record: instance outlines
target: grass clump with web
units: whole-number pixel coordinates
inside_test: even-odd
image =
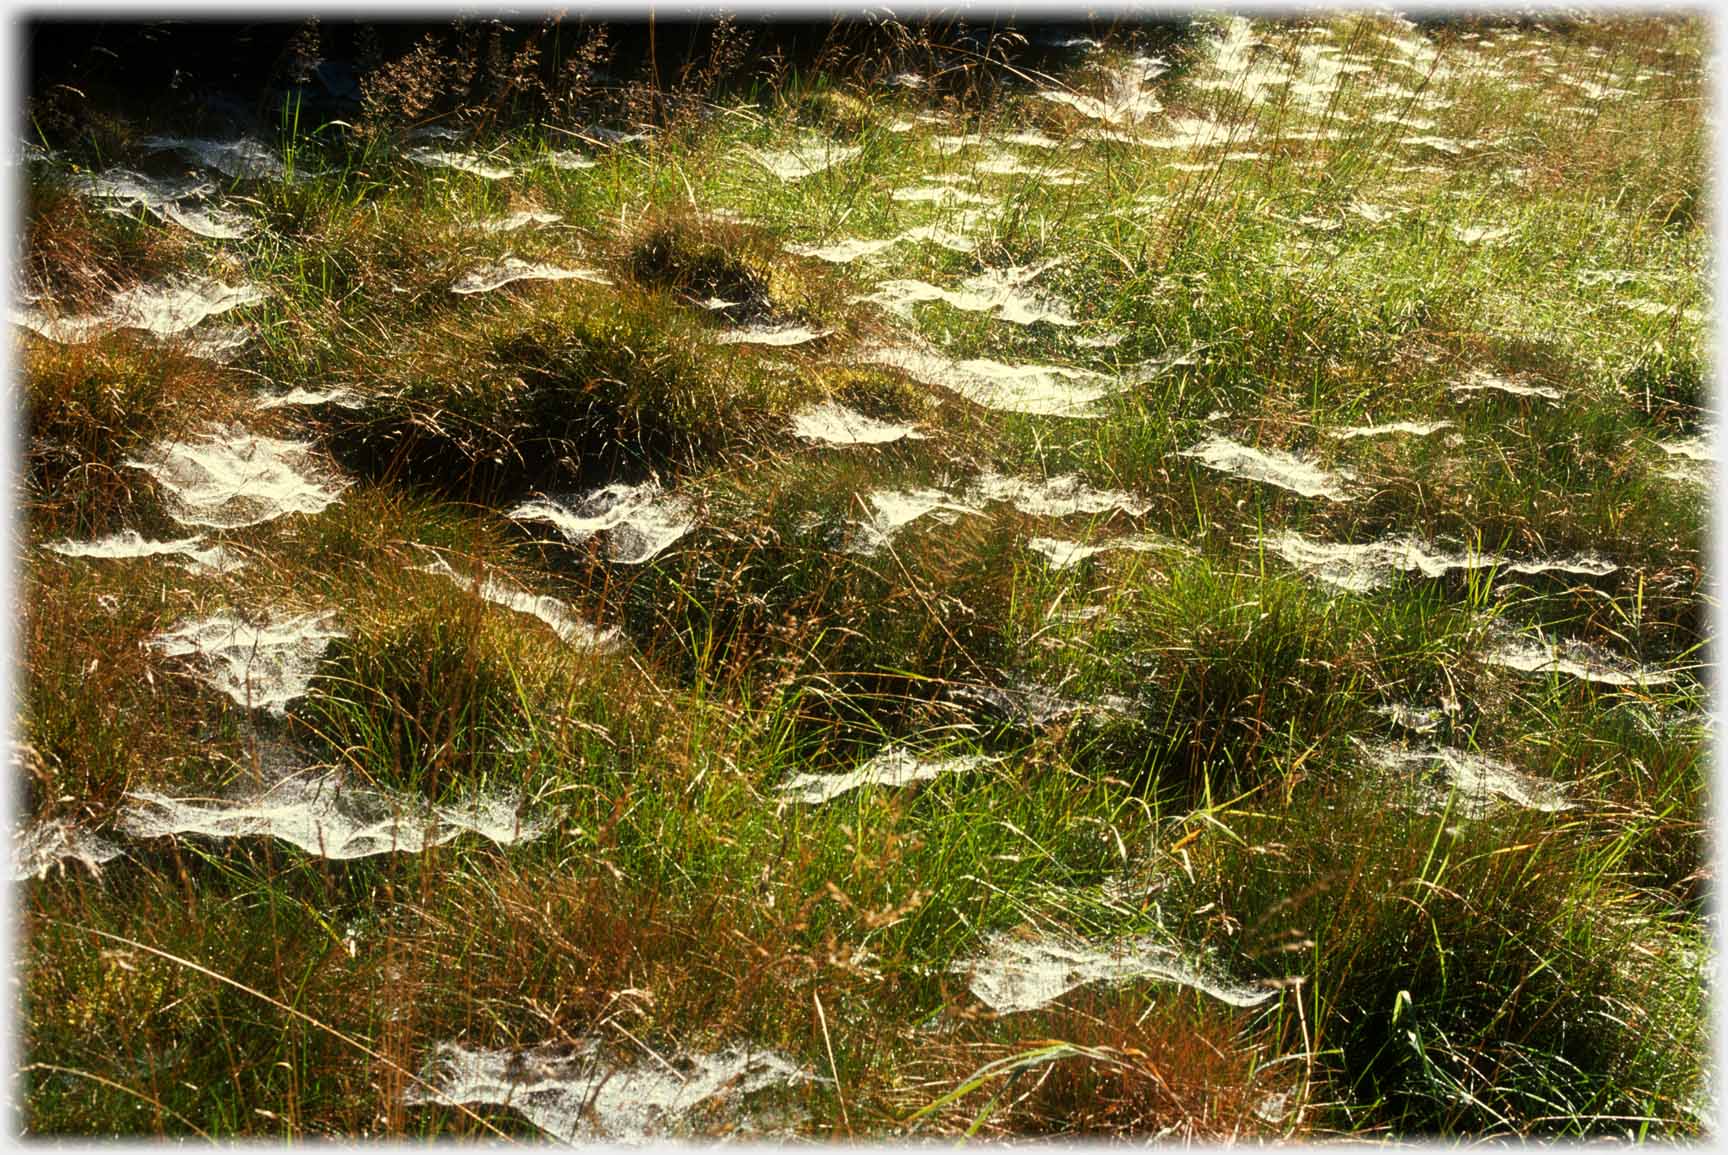
[[[802,1136],[1516,1137],[1699,1134],[1705,922],[1704,400],[1699,26],[1684,20],[1397,20],[1357,14],[1298,22],[1191,20],[1078,28],[839,24],[773,53],[765,25],[703,24],[670,68],[665,27],[609,30],[463,25],[367,58],[354,120],[284,117],[263,134],[293,178],[224,180],[213,195],[258,225],[243,238],[193,240],[170,221],[93,212],[50,159],[31,161],[30,289],[78,309],[191,264],[259,285],[248,350],[226,364],[128,333],[57,345],[27,335],[26,814],[111,836],[122,854],[95,873],[71,858],[26,885],[26,1117],[33,1131],[229,1135],[533,1135],[517,1106],[429,1104],[413,1093],[446,1044],[677,1070],[730,1045],[771,1050],[804,1076],[761,1097],[718,1095],[668,1126]],[[126,458],[223,420],[327,450],[353,481],[325,508],[208,534],[246,566],[202,573],[171,559],[63,556],[45,545],[120,530],[182,532]],[[262,833],[127,837],[139,790],[233,802],[293,764],[411,808],[507,796],[534,838],[457,837],[341,861]],[[305,693],[278,716],[221,695],[195,659],[157,654],[149,639],[201,615],[335,614]],[[980,968],[1006,942],[1102,957],[1136,944],[1181,964],[992,1006]],[[192,131],[165,105],[126,125],[61,93],[35,102],[42,135],[85,167],[150,162],[150,130]],[[676,535],[627,548],[628,520],[567,534],[519,511],[617,484],[676,504]],[[1100,392],[1085,416],[1021,412],[976,381],[1052,368]],[[805,435],[816,404],[907,427],[893,440],[840,444]],[[1286,560],[1286,533],[1324,553],[1411,544],[1371,574]],[[462,293],[478,270],[587,270]],[[882,349],[930,351],[921,376],[877,364]],[[738,342],[801,327],[798,344]]]

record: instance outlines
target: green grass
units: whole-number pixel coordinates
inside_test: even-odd
[[[427,63],[467,33],[369,79],[357,129],[283,119],[294,180],[221,183],[258,230],[220,243],[85,204],[64,170],[143,162],[136,141],[177,121],[36,106],[60,160],[30,164],[23,267],[28,286],[73,311],[184,270],[260,285],[249,349],[224,366],[134,332],[67,346],[19,335],[26,454],[20,769],[31,819],[75,819],[125,849],[97,875],[74,862],[24,886],[24,1124],[32,1134],[281,1138],[536,1135],[512,1108],[404,1106],[439,1042],[524,1049],[597,1037],[623,1062],[744,1044],[775,1049],[816,1078],[691,1123],[704,1132],[779,1123],[808,1138],[1087,1136],[1126,1138],[1698,1137],[1706,1042],[1707,584],[1703,488],[1669,477],[1664,443],[1704,428],[1705,357],[1702,27],[1692,20],[1438,21],[1406,30],[1372,15],[1251,26],[1286,73],[1328,46],[1367,66],[1318,103],[1216,80],[1208,21],[1116,31],[1101,54],[956,42],[937,24],[834,34],[819,67],[749,67],[749,25],[716,35],[733,67],[618,88],[468,90]],[[122,830],[130,791],[243,796],[266,745],[284,742],[353,783],[447,804],[509,790],[548,832],[508,846],[469,836],[422,852],[331,862],[266,837],[134,839]],[[188,535],[127,457],[219,422],[313,441],[356,481],[330,509],[208,535],[249,562],[227,575],[189,573],[166,559],[65,558],[40,547],[134,528],[155,539]],[[992,1013],[963,972],[999,932],[1163,941],[1206,970],[1272,992],[1252,1009],[1154,979],[1084,985],[1031,1012]],[[333,611],[340,625],[307,694],[278,719],[240,709],[147,641],[191,618],[269,611]],[[993,410],[862,360],[871,346],[919,341],[951,356],[1139,375],[1086,421]],[[1321,584],[1260,544],[1279,529],[1351,544],[1404,535],[1523,560],[1600,553],[1612,574],[1401,573],[1366,593]],[[520,500],[652,479],[689,500],[697,526],[642,566],[506,514]],[[908,524],[877,552],[854,549],[874,491],[963,487],[981,472],[1126,490],[1146,511],[1039,517],[1003,504]],[[1467,750],[1564,790],[1570,809],[1433,807],[1363,750],[1387,741]],[[1231,145],[1169,148],[1089,138],[1081,112],[1037,97],[1026,77],[1099,96],[1137,48],[1167,56],[1148,137],[1192,117],[1235,124]],[[901,318],[855,301],[889,278],[952,286],[988,270],[1049,264],[1031,283],[1081,323],[1022,325],[932,302]],[[1584,642],[1674,674],[1672,683],[1618,687],[1492,666],[1483,654],[1503,629]],[[1214,434],[1350,475],[1355,499],[1337,503],[1215,471],[1180,452]],[[780,792],[795,774],[849,772],[890,744],[987,762],[913,785],[864,786],[812,807]],[[409,162],[397,129],[467,103],[468,149],[516,170],[503,181]],[[425,567],[430,550],[621,636],[598,652]],[[834,448],[794,437],[792,415],[823,399],[921,429],[924,439]],[[451,293],[458,276],[502,256],[601,271],[612,283],[522,281],[480,296]],[[929,224],[967,233],[970,252],[910,241],[845,265],[789,254],[784,246],[886,238]],[[752,158],[820,136],[860,151],[816,175],[785,183]],[[1059,570],[1028,546],[1038,536],[1097,543],[1138,532],[1170,539],[1170,549],[1106,552]],[[794,321],[832,332],[789,349],[723,343],[728,328]],[[894,198],[894,191],[938,180],[1000,200],[992,213]],[[1453,391],[1475,370],[1557,391],[1560,399]],[[256,394],[346,389],[359,403],[255,410]],[[1436,419],[1445,431],[1344,440],[1343,426]],[[1011,700],[1031,688],[1084,707],[1030,722]],[[648,140],[596,146],[577,130],[647,121]],[[522,208],[562,219],[504,234],[477,225]],[[1386,717],[1391,706],[1444,710],[1421,738]],[[1076,148],[1010,148],[1002,135],[1035,130]],[[989,173],[983,161],[1011,151],[1034,172]],[[1456,153],[1399,142],[1407,132],[1459,141]],[[548,153],[572,148],[595,164],[560,169]]]

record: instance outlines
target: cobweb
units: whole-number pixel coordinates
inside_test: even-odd
[[[795,323],[753,326],[724,331],[717,335],[716,342],[720,344],[751,344],[775,347],[790,347],[806,344],[830,335],[833,331]]]
[[[428,147],[420,147],[408,151],[405,155],[411,162],[427,167],[441,167],[464,172],[491,180],[501,180],[514,176],[514,169],[506,165],[494,163],[473,155]]]
[[[105,538],[90,542],[66,541],[49,543],[44,547],[63,556],[108,559],[130,559],[160,556],[183,557],[186,568],[196,573],[226,574],[245,568],[245,559],[220,544],[206,546],[202,537],[197,536],[166,541],[155,541],[145,538],[136,530],[127,529]]]
[[[211,278],[194,278],[157,285],[139,285],[116,294],[100,312],[81,316],[56,316],[31,305],[13,309],[14,321],[62,345],[84,342],[103,332],[125,328],[139,329],[160,337],[176,336],[192,329],[206,319],[239,307],[264,301],[264,292],[252,285],[229,285]]]
[[[305,694],[329,641],[346,635],[331,626],[334,614],[328,613],[293,615],[255,626],[227,613],[190,621],[151,639],[149,645],[166,657],[197,657],[202,679],[240,705],[282,715],[287,704]]]
[[[237,799],[176,798],[153,791],[134,791],[120,818],[120,829],[138,839],[190,834],[212,838],[269,837],[285,841],[308,853],[332,860],[348,860],[395,852],[414,853],[450,842],[465,833],[476,833],[502,846],[539,838],[550,828],[550,819],[527,820],[518,816],[521,797],[509,794],[479,796],[461,805],[435,806],[418,796],[346,784],[334,771],[316,775],[298,774],[279,780],[253,797]]]
[[[281,159],[261,141],[244,138],[222,140],[168,136],[151,136],[141,142],[145,148],[177,151],[206,167],[216,169],[231,177],[254,179],[280,179],[287,174]]]
[[[519,280],[579,280],[608,286],[613,282],[604,273],[588,268],[569,268],[543,263],[533,263],[514,256],[506,256],[500,260],[481,264],[458,278],[451,286],[451,292],[461,295],[469,295],[492,291]]]
[[[1060,475],[1039,482],[986,472],[975,479],[967,488],[966,498],[971,503],[1008,502],[1021,512],[1031,516],[1060,517],[1078,513],[1097,514],[1117,510],[1136,516],[1145,514],[1150,508],[1150,503],[1141,501],[1122,491],[1093,489],[1076,474]]]
[[[1062,939],[1031,940],[1001,933],[988,940],[984,955],[970,962],[956,965],[955,971],[970,974],[970,990],[985,1004],[1001,1014],[1039,1009],[1077,988],[1097,982],[1118,983],[1136,979],[1150,978],[1191,987],[1232,1006],[1245,1008],[1259,1005],[1272,997],[1273,990],[1248,986],[1209,974],[1181,957],[1173,948],[1146,937],[1100,947]]]
[[[975,507],[959,504],[943,490],[928,487],[911,490],[880,490],[868,494],[869,516],[859,526],[847,548],[849,552],[868,554],[876,552],[889,543],[905,525],[931,514],[944,523],[953,521],[957,515],[981,512]]]
[[[946,388],[985,408],[1036,415],[1094,419],[1103,416],[1098,402],[1129,387],[1131,382],[1091,370],[1043,364],[1008,364],[981,358],[954,360],[934,351],[903,347],[882,347],[864,352],[861,359],[901,370],[921,383]]]
[[[1452,797],[1457,814],[1470,818],[1480,818],[1490,813],[1501,799],[1523,808],[1549,812],[1571,809],[1574,805],[1561,785],[1524,774],[1502,760],[1463,750],[1439,746],[1417,749],[1364,745],[1364,751],[1375,765],[1408,778],[1416,793],[1417,808],[1427,813],[1440,813]]]
[[[778,787],[781,796],[809,804],[818,804],[865,785],[896,787],[949,774],[969,772],[995,760],[982,755],[966,755],[926,760],[899,745],[891,745],[850,772],[835,774],[800,773]]]
[[[877,304],[900,316],[911,317],[914,305],[940,300],[961,311],[988,312],[1001,321],[1022,325],[1044,322],[1064,327],[1079,325],[1064,302],[1056,300],[1029,286],[1031,281],[1055,265],[1055,260],[1035,265],[987,269],[964,280],[959,289],[951,290],[913,279],[890,280],[879,284],[874,293],[855,299]],[[958,195],[955,190],[941,189],[950,201]]]
[[[1645,667],[1620,656],[1607,653],[1587,643],[1571,639],[1558,641],[1508,634],[1499,638],[1483,656],[1485,662],[1527,673],[1560,673],[1603,685],[1644,687],[1674,682],[1676,675],[1667,671]]]
[[[1503,572],[1532,575],[1553,572],[1601,577],[1616,571],[1618,565],[1598,556],[1582,555],[1573,558],[1512,560],[1494,553],[1447,549],[1406,536],[1356,544],[1315,541],[1293,531],[1282,531],[1261,539],[1266,548],[1294,566],[1326,583],[1348,591],[1365,592],[1386,586],[1398,572],[1411,572],[1435,579],[1450,571],[1496,568]]]
[[[1260,450],[1215,435],[1176,455],[1196,458],[1211,469],[1279,487],[1307,497],[1322,497],[1339,502],[1351,500],[1353,496],[1343,485],[1351,476],[1345,471],[1329,472],[1295,455],[1275,450]]]
[[[832,401],[826,401],[806,407],[793,415],[793,433],[802,439],[836,445],[885,444],[904,439],[922,439],[926,436],[911,425],[877,421]]]
[[[1044,537],[1035,537],[1027,540],[1027,547],[1047,558],[1052,569],[1059,570],[1068,569],[1100,553],[1116,550],[1125,550],[1139,552],[1191,552],[1190,546],[1148,533],[1102,540],[1091,544]]]
[[[571,541],[579,544],[598,532],[607,531],[610,557],[619,564],[641,564],[649,561],[696,526],[687,502],[680,495],[666,493],[656,482],[650,481],[635,485],[615,483],[576,497],[563,499],[542,499],[521,504],[507,515],[515,519],[548,521]]]
[[[426,565],[413,567],[422,571],[446,577],[462,588],[476,593],[481,599],[533,617],[547,625],[566,643],[584,649],[609,649],[619,643],[621,636],[616,629],[598,630],[572,613],[568,604],[549,595],[537,595],[514,585],[489,572],[478,578],[459,572],[441,557],[433,557]]]
[[[318,513],[333,503],[350,483],[320,459],[311,443],[276,439],[232,428],[219,428],[206,433],[198,442],[160,444],[140,458],[128,459],[127,464],[148,472],[166,492],[170,515],[183,524],[228,529],[258,524],[291,513]]]
[[[796,182],[857,157],[862,151],[861,147],[842,145],[823,137],[807,137],[788,149],[774,151],[748,150],[747,155],[756,163],[783,182]]]
[[[404,1091],[404,1104],[480,1104],[511,1107],[549,1136],[568,1144],[606,1140],[633,1142],[688,1132],[690,1115],[706,1105],[741,1098],[775,1086],[808,1081],[809,1075],[775,1052],[738,1047],[666,1061],[655,1056],[625,1067],[609,1062],[599,1042],[586,1039],[573,1049],[475,1050],[451,1042],[438,1045],[427,1079],[432,1091],[413,1084]]]
[[[45,878],[55,868],[63,869],[67,860],[80,862],[93,876],[98,874],[101,866],[122,854],[121,849],[108,839],[62,818],[38,822],[14,833],[13,848],[13,881]]]

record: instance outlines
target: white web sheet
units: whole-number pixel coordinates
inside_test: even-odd
[[[851,160],[861,153],[861,147],[842,145],[826,138],[807,137],[788,149],[767,151],[750,149],[746,153],[753,161],[783,182],[796,182]]]
[[[177,151],[203,166],[215,169],[231,177],[253,179],[280,179],[286,174],[281,158],[260,141],[244,138],[224,140],[170,136],[150,136],[140,142],[146,148]]]
[[[1066,304],[1029,287],[1031,281],[1057,263],[1049,261],[1035,265],[988,269],[965,279],[958,290],[950,290],[915,279],[889,280],[878,285],[874,293],[857,297],[855,301],[875,303],[897,315],[910,318],[916,304],[940,301],[962,311],[987,312],[999,320],[1020,325],[1030,325],[1040,322],[1066,327],[1077,326],[1080,322],[1072,316]]]
[[[204,539],[199,536],[163,541],[146,540],[137,530],[126,529],[103,539],[88,542],[66,541],[46,544],[46,548],[63,556],[110,559],[131,559],[161,556],[173,556],[185,559],[184,564],[191,572],[221,574],[234,572],[246,566],[244,559],[221,545],[204,545]]]
[[[1106,539],[1089,544],[1044,537],[1035,537],[1028,540],[1027,547],[1045,557],[1053,569],[1064,570],[1078,565],[1086,559],[1105,552],[1122,550],[1138,552],[1163,552],[1168,551],[1191,552],[1188,546],[1164,538],[1144,534]]]
[[[1528,809],[1549,812],[1571,809],[1573,805],[1562,786],[1520,772],[1507,762],[1464,750],[1438,746],[1416,749],[1364,745],[1364,751],[1375,765],[1410,778],[1418,791],[1417,805],[1423,812],[1438,813],[1453,799],[1455,811],[1464,817],[1479,818],[1491,812],[1500,800]]]
[[[944,387],[985,408],[1033,415],[1091,419],[1103,416],[1099,402],[1132,386],[1132,381],[1085,369],[1039,364],[1007,364],[986,359],[953,360],[933,350],[886,346],[864,351],[859,359],[901,370],[923,384]]]
[[[1327,471],[1295,455],[1275,450],[1262,450],[1240,444],[1224,437],[1214,435],[1187,450],[1179,451],[1177,455],[1196,458],[1211,469],[1282,488],[1309,497],[1321,497],[1340,502],[1351,500],[1353,495],[1345,488],[1344,482],[1351,479],[1347,471]]]
[[[1394,434],[1408,434],[1414,436],[1427,436],[1444,429],[1453,427],[1453,422],[1444,420],[1429,422],[1394,422],[1382,424],[1343,427],[1329,432],[1338,440],[1349,440],[1368,437],[1376,437]]]
[[[866,785],[897,787],[950,774],[970,772],[995,760],[982,755],[970,755],[925,759],[899,745],[890,745],[852,771],[838,774],[800,773],[777,787],[781,796],[807,804],[818,804]]]
[[[836,445],[884,444],[906,439],[922,439],[926,436],[914,426],[875,420],[831,400],[804,407],[793,415],[793,433],[802,439]]]
[[[1600,577],[1617,571],[1618,565],[1603,558],[1585,555],[1569,559],[1512,560],[1493,553],[1443,549],[1408,536],[1357,544],[1315,541],[1290,530],[1264,537],[1263,544],[1294,567],[1310,573],[1320,581],[1352,592],[1367,592],[1389,584],[1397,572],[1414,572],[1433,579],[1453,570],[1495,568],[1508,573],[1534,574],[1557,572]]]
[[[847,547],[849,552],[868,554],[876,552],[891,541],[902,528],[923,517],[934,516],[943,523],[950,523],[960,514],[981,512],[974,507],[958,503],[942,490],[927,487],[911,490],[879,490],[868,494],[869,511],[867,519],[858,525],[857,531]]]
[[[1127,126],[1138,124],[1162,111],[1163,106],[1154,93],[1143,89],[1144,84],[1167,71],[1166,61],[1150,57],[1136,57],[1124,67],[1106,73],[1103,97],[1098,97],[1061,90],[1041,90],[1036,94],[1044,100],[1069,106],[1088,118],[1112,125]]]
[[[985,953],[975,961],[956,965],[957,972],[970,974],[971,993],[992,1009],[1003,1014],[1039,1009],[1081,986],[1099,982],[1117,983],[1147,978],[1189,986],[1234,1007],[1254,1007],[1272,998],[1273,990],[1248,986],[1210,975],[1185,960],[1172,948],[1145,937],[1103,947],[1062,940],[1029,940],[1001,933],[987,941]]]
[[[445,1042],[437,1047],[427,1079],[433,1091],[412,1084],[404,1091],[404,1104],[480,1104],[511,1107],[554,1140],[572,1144],[601,1141],[634,1142],[680,1134],[692,1112],[720,1101],[739,1099],[770,1087],[807,1081],[809,1076],[777,1053],[736,1047],[713,1053],[682,1056],[668,1064],[653,1056],[624,1067],[609,1061],[597,1041],[585,1040],[573,1050],[485,1051]]]
[[[522,504],[507,514],[514,519],[547,521],[572,542],[581,543],[597,532],[607,532],[610,559],[621,564],[641,564],[650,560],[695,527],[696,521],[684,497],[664,491],[656,482],[650,481],[635,485],[615,483],[573,498],[536,500]]]
[[[332,626],[333,613],[280,616],[256,626],[228,613],[189,621],[150,639],[148,645],[166,657],[196,657],[201,679],[240,705],[282,716],[288,703],[305,695],[329,641],[346,635]]]
[[[563,219],[558,213],[530,210],[519,210],[502,217],[479,222],[479,226],[482,231],[490,233],[512,232],[528,227],[535,227],[559,223]]]
[[[537,595],[489,573],[478,579],[458,571],[443,558],[434,556],[427,564],[413,568],[447,578],[465,590],[472,591],[483,600],[535,618],[551,628],[561,640],[577,648],[602,650],[614,647],[622,638],[616,629],[598,630],[574,614],[567,603],[548,595]]]
[[[500,260],[483,263],[471,269],[451,284],[451,292],[461,295],[469,295],[493,291],[506,285],[521,280],[565,280],[574,279],[602,285],[613,284],[610,278],[600,271],[583,267],[569,268],[543,263],[530,262],[514,256],[506,256]]]
[[[781,324],[756,326],[724,331],[717,335],[716,340],[718,344],[751,344],[778,347],[790,347],[806,344],[830,335],[832,330],[820,329],[807,325],[788,322]]]
[[[1641,666],[1623,657],[1607,653],[1586,643],[1570,639],[1554,641],[1518,634],[1503,636],[1483,654],[1483,660],[1490,664],[1528,673],[1561,673],[1587,681],[1610,686],[1648,686],[1672,683],[1676,679],[1673,673]]]
[[[13,833],[13,881],[45,878],[56,869],[64,870],[64,862],[79,861],[93,876],[99,874],[101,866],[122,854],[121,848],[108,839],[62,818],[37,822]]]
[[[427,147],[421,147],[409,151],[406,155],[411,162],[427,167],[442,167],[471,174],[490,180],[501,180],[514,176],[514,169],[507,165],[494,162],[474,155]]]
[[[229,529],[258,524],[292,513],[316,514],[332,504],[349,483],[321,458],[311,443],[282,440],[233,429],[216,429],[197,442],[161,444],[125,463],[149,473],[166,493],[170,515],[183,524]]]
[[[549,820],[529,821],[517,817],[521,799],[512,795],[480,796],[463,805],[435,806],[416,796],[344,784],[335,773],[317,775],[300,774],[281,779],[257,795],[239,799],[175,798],[152,791],[133,792],[120,820],[120,828],[134,838],[195,835],[213,838],[266,837],[282,840],[310,854],[333,860],[348,860],[389,853],[415,853],[450,842],[465,833],[478,834],[501,846],[539,838],[549,827]]]
[[[160,285],[142,285],[118,292],[100,312],[82,316],[52,316],[33,304],[14,308],[14,321],[62,344],[81,343],[100,333],[121,328],[137,328],[163,338],[184,333],[211,316],[265,300],[263,292],[250,284],[231,286],[210,278],[194,278]]]
[[[1038,481],[986,472],[973,480],[966,490],[966,500],[970,503],[1007,502],[1028,516],[1061,517],[1079,513],[1098,514],[1118,510],[1134,516],[1144,515],[1150,508],[1150,503],[1141,501],[1122,491],[1094,489],[1077,475],[1069,474]]]

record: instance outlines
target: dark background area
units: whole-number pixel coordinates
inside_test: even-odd
[[[606,53],[594,76],[603,88],[645,81],[669,87],[711,65],[724,66],[734,81],[762,71],[879,67],[956,64],[987,60],[1033,71],[1072,63],[1079,54],[1061,41],[1135,29],[1140,39],[1170,42],[1187,22],[1125,22],[1115,17],[1025,23],[999,13],[969,19],[932,15],[907,23],[856,15],[833,19],[784,19],[754,13],[729,23],[719,15],[673,20],[615,19],[593,22],[573,13],[560,19],[379,20],[350,18],[254,21],[175,19],[139,21],[34,19],[23,26],[25,104],[31,112],[76,101],[146,119],[172,118],[190,129],[253,132],[279,117],[284,100],[297,100],[303,122],[354,116],[361,108],[362,80],[381,66],[431,42],[450,58],[472,59],[479,88],[529,46],[538,47],[537,66],[548,81],[595,43],[596,29],[603,24]]]

